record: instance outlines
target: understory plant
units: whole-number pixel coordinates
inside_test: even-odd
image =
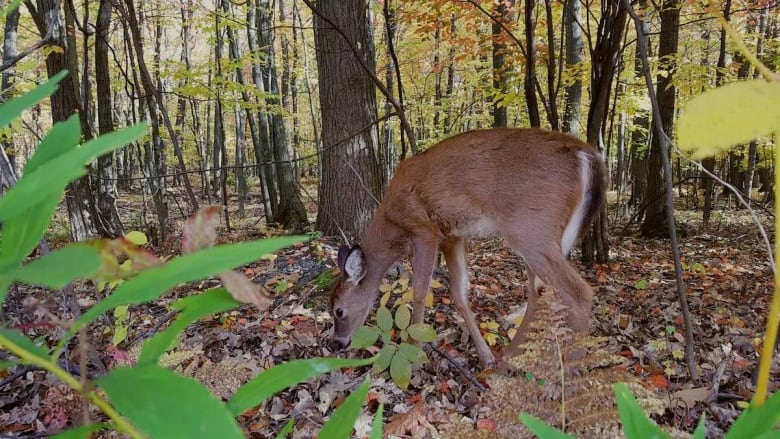
[[[244,435],[235,417],[287,387],[337,368],[370,365],[375,359],[348,360],[320,358],[292,361],[269,369],[244,384],[225,403],[200,382],[178,374],[160,365],[160,357],[178,344],[178,337],[188,325],[210,314],[223,312],[243,303],[251,303],[264,310],[272,301],[248,279],[232,269],[299,241],[306,237],[287,237],[215,246],[215,224],[219,217],[219,208],[209,207],[202,210],[190,220],[184,232],[183,255],[165,262],[125,238],[71,244],[26,263],[27,256],[40,242],[52,218],[67,184],[86,173],[86,164],[140,137],[147,132],[145,124],[128,127],[81,144],[78,115],[65,121],[54,125],[25,166],[22,178],[0,198],[0,304],[5,302],[11,284],[22,283],[57,291],[77,279],[90,279],[99,284],[115,288],[111,294],[88,309],[67,328],[64,335],[54,347],[32,338],[5,322],[0,327],[0,346],[9,353],[0,360],[0,370],[29,365],[48,371],[82,396],[105,415],[105,420],[80,426],[55,436],[61,438],[87,438],[94,432],[105,429],[116,430],[132,438],[190,438],[199,437],[238,438]],[[174,302],[171,307],[179,314],[169,326],[144,342],[134,367],[119,367],[93,380],[77,376],[61,365],[66,349],[76,335],[105,312],[120,309],[114,314],[121,316],[126,307],[154,300],[175,286],[211,276],[221,276],[224,285]],[[337,408],[322,429],[321,437],[348,438],[370,387],[367,380]],[[25,110],[51,95],[66,72],[62,72],[44,84],[16,99],[0,106],[0,127],[6,127]],[[278,436],[283,437],[292,430],[292,420]]]

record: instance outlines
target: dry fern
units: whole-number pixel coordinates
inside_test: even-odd
[[[492,418],[498,422],[498,428],[493,432],[475,431],[472,423],[465,421],[454,423],[442,434],[445,438],[515,438],[534,437],[518,420],[519,413],[528,413],[554,426],[578,437],[622,437],[618,413],[614,400],[613,385],[618,382],[627,382],[647,414],[658,414],[663,412],[665,404],[637,381],[635,377],[617,367],[624,359],[601,349],[606,339],[575,333],[566,327],[567,308],[561,304],[555,292],[547,289],[540,298],[535,320],[531,323],[523,353],[507,361],[516,371],[515,376],[493,375],[489,381],[491,390],[487,394],[488,404],[494,408]]]

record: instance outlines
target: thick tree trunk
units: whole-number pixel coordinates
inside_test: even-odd
[[[661,123],[665,133],[672,138],[676,95],[676,88],[672,80],[676,74],[674,62],[678,47],[680,8],[678,0],[665,0],[661,12],[661,27],[658,58],[668,60],[663,70],[667,73],[657,75],[657,96],[661,117]],[[648,173],[647,188],[644,198],[646,202],[645,218],[641,225],[641,232],[644,237],[652,238],[669,237],[666,209],[667,209],[664,193],[662,154],[660,149],[662,142],[657,137],[653,135],[648,161]]]
[[[375,69],[373,42],[369,25],[367,2],[360,0],[318,0],[317,5],[319,11],[337,26],[359,51],[354,54],[341,35],[319,16],[315,16],[315,41],[317,53],[322,119],[322,133],[323,143],[322,166],[323,174],[320,181],[320,207],[317,220],[317,229],[331,236],[342,231],[354,237],[367,225],[381,195],[383,178],[378,144],[375,86],[355,57],[360,56],[366,66]]]

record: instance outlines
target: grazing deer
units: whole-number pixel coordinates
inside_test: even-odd
[[[422,323],[425,310],[424,302],[438,251],[442,250],[448,267],[450,291],[455,304],[463,316],[483,367],[495,366],[495,358],[481,334],[470,307],[468,296],[469,284],[465,254],[465,239],[499,233],[524,260],[529,269],[528,302],[526,315],[506,353],[515,354],[536,308],[539,291],[547,283],[562,293],[563,303],[569,307],[568,323],[575,331],[588,331],[593,291],[565,257],[605,201],[606,171],[601,154],[591,146],[569,135],[537,129],[491,129],[466,132],[443,141],[419,155],[403,161],[399,166],[372,220],[363,234],[360,246],[340,247],[338,255],[338,265],[343,275],[331,291],[330,302],[335,325],[334,340],[342,346],[348,345],[355,330],[364,322],[378,295],[379,285],[391,264],[412,253],[414,303],[413,318],[415,323]]]

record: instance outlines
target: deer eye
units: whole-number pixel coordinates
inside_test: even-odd
[[[342,319],[344,316],[344,310],[341,308],[335,308],[334,311],[334,316],[338,319]]]

